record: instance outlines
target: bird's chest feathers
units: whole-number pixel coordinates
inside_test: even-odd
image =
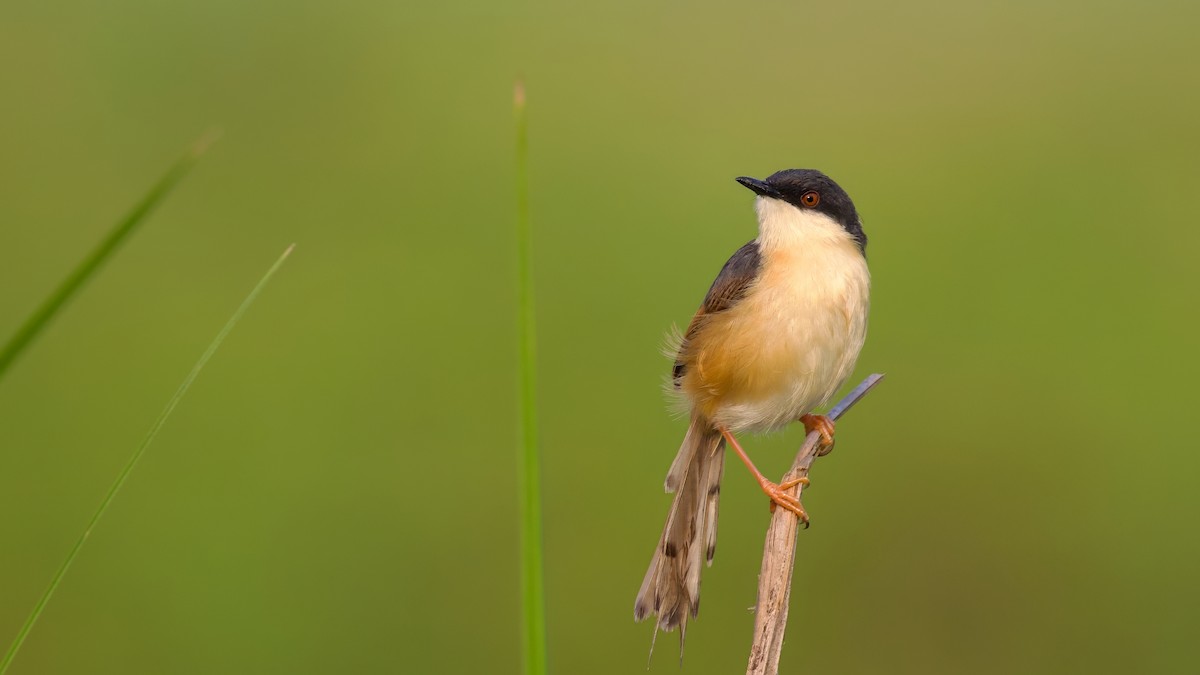
[[[818,231],[773,239],[765,229],[759,239],[763,257],[758,280],[737,305],[722,313],[707,332],[709,341],[698,368],[707,390],[706,403],[712,417],[732,428],[766,429],[785,425],[827,401],[849,375],[865,338],[869,285],[866,263],[856,244],[838,228],[838,232]]]
[[[759,356],[754,359],[765,380],[773,372],[785,379],[815,379],[825,381],[836,376],[829,367],[840,362],[844,353],[852,351],[851,358],[856,357],[863,338],[867,308],[868,277],[865,262],[856,248],[843,242],[818,240],[807,245],[764,252],[764,261],[759,281],[738,308],[745,312],[738,324],[752,328],[746,337],[756,344]]]

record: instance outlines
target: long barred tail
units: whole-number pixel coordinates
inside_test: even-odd
[[[704,420],[693,419],[665,481],[665,491],[675,493],[664,529],[636,599],[634,617],[639,622],[651,614],[657,614],[656,629],[672,630],[678,625],[681,633],[681,655],[688,617],[697,617],[702,560],[711,566],[715,550],[720,487],[724,461],[724,438]]]

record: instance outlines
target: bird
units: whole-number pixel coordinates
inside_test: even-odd
[[[681,659],[688,619],[698,616],[701,570],[714,559],[720,490],[726,444],[734,450],[770,499],[771,510],[782,507],[808,525],[809,517],[797,498],[785,492],[807,478],[776,485],[757,469],[734,434],[773,432],[797,421],[821,433],[822,455],[833,447],[834,423],[815,411],[828,402],[852,372],[866,336],[870,285],[866,256],[867,237],[858,213],[848,193],[820,170],[787,168],[761,180],[743,176],[735,180],[755,194],[758,236],[737,250],[722,267],[685,331],[672,342],[674,359],[668,390],[688,412],[689,426],[664,482],[665,491],[674,495],[665,525],[636,598],[634,616],[636,622],[656,614],[654,634],[679,628]]]

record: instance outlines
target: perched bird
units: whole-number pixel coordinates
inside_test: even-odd
[[[850,375],[865,339],[869,299],[869,275],[865,255],[867,239],[855,206],[846,192],[823,172],[809,169],[782,170],[763,180],[739,176],[737,181],[755,193],[759,236],[739,249],[724,265],[677,345],[671,387],[687,405],[691,423],[665,481],[665,490],[675,494],[662,535],[635,601],[635,620],[657,614],[656,630],[680,628],[682,645],[688,618],[697,616],[702,562],[713,563],[720,488],[726,443],[734,449],[775,505],[787,509],[807,524],[807,516],[798,499],[783,492],[797,483],[776,485],[758,471],[733,434],[776,430],[800,420],[808,430],[819,429],[827,449],[833,445],[833,422],[812,412],[827,402]]]

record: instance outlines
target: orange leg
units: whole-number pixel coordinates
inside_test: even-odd
[[[807,527],[809,523],[809,517],[796,497],[786,493],[786,490],[801,484],[806,485],[810,482],[804,477],[788,481],[781,485],[768,480],[756,467],[731,433],[725,428],[719,428],[721,434],[742,460],[771,500],[771,507],[772,513],[776,505],[781,506],[795,515]]]
[[[819,432],[821,436],[821,448],[817,451],[817,456],[823,456],[832,451],[834,444],[834,436],[835,426],[834,422],[824,415],[807,414],[800,417],[799,419],[803,424],[807,434],[815,430]]]

